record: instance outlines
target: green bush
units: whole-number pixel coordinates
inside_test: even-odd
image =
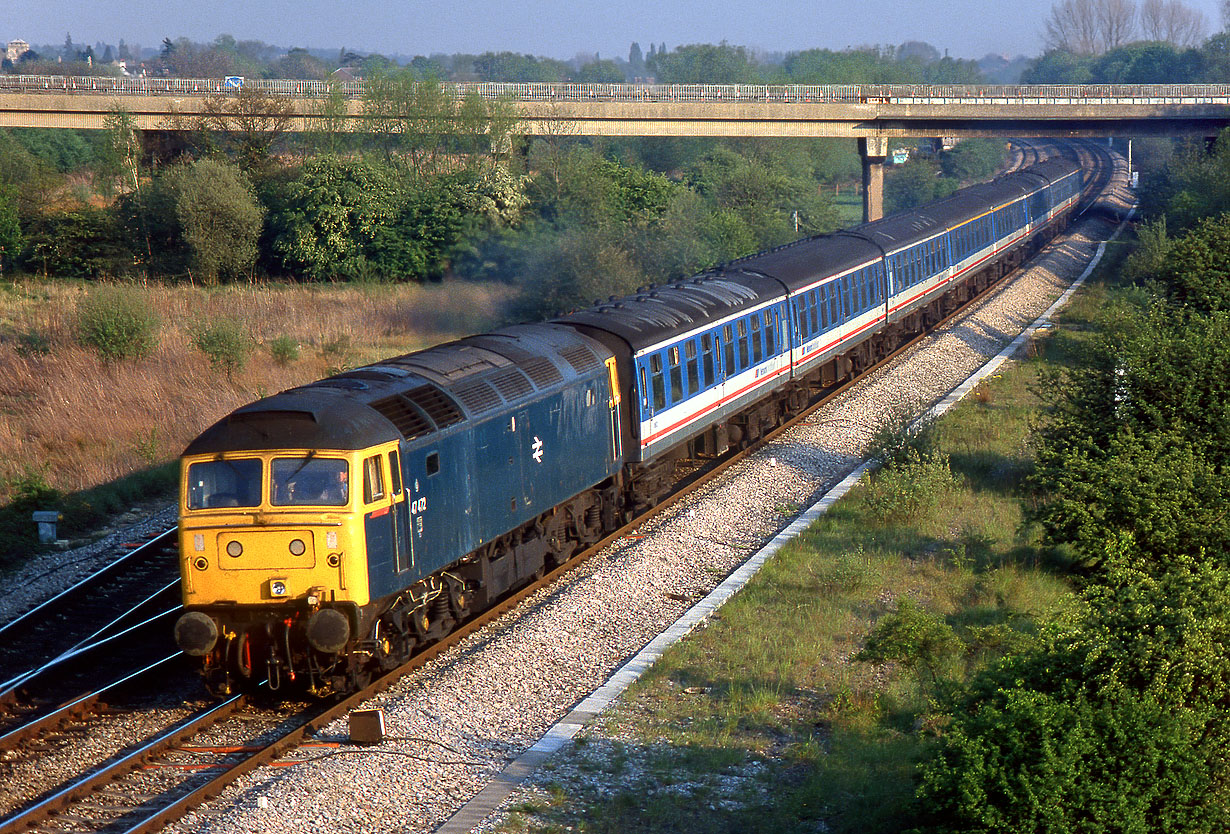
[[[253,347],[253,339],[241,323],[230,319],[219,319],[202,325],[192,334],[191,341],[194,346],[208,357],[213,368],[225,372],[228,377],[243,370],[246,365]]]
[[[275,338],[267,344],[271,355],[277,365],[284,367],[299,359],[300,353],[300,347],[297,341],[289,336],[284,335]]]
[[[95,350],[108,360],[119,360],[141,358],[149,355],[155,349],[160,321],[135,293],[119,288],[113,288],[93,292],[78,303],[76,327],[78,340],[84,345]]]
[[[28,357],[48,355],[51,351],[51,342],[48,334],[35,331],[30,331],[19,334],[16,338],[15,352],[20,356]]]
[[[947,455],[935,452],[928,454],[922,453],[911,447],[903,450],[901,460],[886,466],[872,476],[863,493],[864,500],[870,512],[882,523],[902,522],[916,519],[934,509],[942,498],[954,488],[955,481]]]
[[[42,472],[27,467],[22,473],[3,479],[0,484],[11,497],[8,504],[0,508],[0,567],[13,566],[39,550],[37,527],[31,516],[34,511],[56,509],[62,496],[47,484]]]

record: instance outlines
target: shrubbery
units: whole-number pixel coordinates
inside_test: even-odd
[[[79,341],[109,360],[122,360],[142,358],[151,354],[157,343],[157,336],[160,323],[156,315],[134,294],[122,288],[105,288],[90,293],[78,303],[76,321],[76,330]]]
[[[254,346],[252,337],[243,324],[235,320],[223,318],[200,324],[194,331],[191,337],[192,344],[209,358],[212,367],[223,372],[229,377],[243,370],[246,366]]]

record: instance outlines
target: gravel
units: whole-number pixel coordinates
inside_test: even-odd
[[[321,732],[320,739],[340,746],[300,748],[275,768],[265,768],[240,780],[218,798],[167,829],[182,832],[293,832],[320,828],[340,832],[432,831],[573,706],[600,685],[631,655],[668,626],[820,493],[858,464],[877,426],[908,412],[917,413],[967,377],[1029,323],[1077,276],[1111,225],[1092,218],[1077,225],[1065,241],[1038,260],[1015,281],[893,363],[838,396],[825,410],[646,524],[636,535],[609,548],[578,570],[367,704],[384,709],[389,739],[377,746],[349,745],[345,722],[337,722]],[[12,600],[5,600],[0,615],[15,608]],[[1127,202],[1120,192],[1116,208]]]

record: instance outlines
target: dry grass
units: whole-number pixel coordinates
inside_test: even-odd
[[[229,287],[209,291],[179,286],[142,285],[126,288],[157,314],[162,323],[157,350],[146,359],[111,364],[77,343],[74,331],[76,305],[92,288],[84,284],[27,282],[0,287],[0,479],[31,469],[43,472],[50,485],[68,492],[91,487],[147,466],[173,459],[192,437],[235,407],[264,395],[315,379],[344,367],[352,367],[496,326],[509,290],[499,285],[386,286],[356,287],[313,286]],[[242,324],[256,344],[248,365],[231,379],[211,368],[208,358],[192,347],[191,334],[205,322],[227,317]],[[280,368],[273,360],[267,343],[286,336],[300,344],[299,358]],[[47,352],[29,350],[34,342]]]

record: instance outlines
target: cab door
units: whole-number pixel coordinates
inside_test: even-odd
[[[400,573],[413,568],[414,562],[413,543],[409,534],[409,516],[407,496],[403,486],[403,472],[399,451],[395,449],[388,452],[387,458],[393,521],[393,551],[395,555],[395,571]]]
[[[363,481],[363,511],[366,546],[369,565],[388,565],[388,570],[397,571],[396,524],[393,509],[393,498],[386,469],[386,460],[384,454],[374,454],[364,458],[362,463]]]

